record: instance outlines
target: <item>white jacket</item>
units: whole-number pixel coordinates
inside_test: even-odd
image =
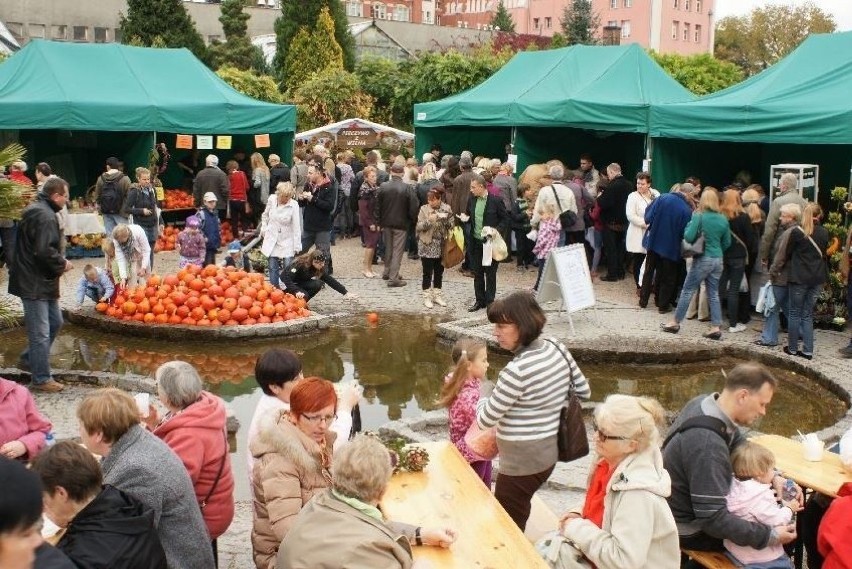
[[[647,229],[644,218],[645,211],[649,204],[660,195],[656,189],[650,188],[651,197],[645,198],[637,191],[630,193],[626,203],[626,215],[629,222],[628,228],[626,234],[626,251],[634,253],[646,253],[646,249],[642,245],[643,237]]]
[[[121,246],[117,240],[113,239],[115,251],[115,256],[119,271],[119,279],[123,280],[128,278],[128,265],[133,262],[137,267],[146,271],[150,271],[150,245],[147,239],[147,235],[141,226],[133,224],[127,225],[131,232],[132,249],[133,251],[131,259],[127,259]]]
[[[592,521],[579,518],[568,520],[562,534],[574,542],[598,569],[680,569],[680,550],[676,524],[666,499],[671,494],[671,480],[663,465],[660,449],[653,445],[646,450],[628,456],[618,466],[610,479],[604,501],[604,514],[602,528],[597,527]]]
[[[268,257],[286,258],[295,256],[302,248],[301,238],[302,230],[300,209],[297,201],[291,198],[286,205],[279,205],[277,194],[272,194],[267,201],[266,207],[262,215],[262,230],[263,242],[261,248],[261,252]]]

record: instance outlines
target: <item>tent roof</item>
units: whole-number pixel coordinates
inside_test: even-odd
[[[55,129],[109,131],[153,131],[195,134],[249,134],[294,132],[296,120],[295,107],[261,102],[241,94],[228,85],[185,49],[167,49],[135,47],[118,44],[80,44],[34,40],[0,66],[0,129]]]
[[[692,94],[673,79],[636,44],[621,46],[573,46],[561,49],[518,53],[494,75],[482,83],[464,92],[438,101],[416,104],[414,108],[415,127],[435,127],[456,125],[487,126],[563,126],[625,132],[648,132],[648,109],[652,104],[695,99]]]
[[[741,83],[690,103],[663,105],[652,109],[652,136],[720,141],[811,144],[852,144],[852,99],[852,32],[812,35],[788,56],[769,68]]]
[[[336,135],[341,129],[356,129],[365,127],[384,132],[393,132],[400,140],[414,140],[414,134],[406,131],[401,130],[364,119],[358,118],[351,118],[320,127],[295,134],[296,139],[308,138],[321,133],[331,133]]]

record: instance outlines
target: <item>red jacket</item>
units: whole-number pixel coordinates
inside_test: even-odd
[[[838,492],[838,497],[833,501],[819,525],[818,540],[818,547],[820,554],[824,556],[823,569],[852,569],[852,483],[845,483]]]
[[[228,175],[230,186],[230,195],[229,199],[233,201],[247,201],[247,194],[249,187],[248,179],[243,171],[238,169]]]
[[[8,177],[9,179],[24,185],[32,186],[33,184],[32,180],[28,176],[22,172],[16,170],[14,171],[10,171]]]
[[[234,516],[234,482],[225,431],[226,415],[224,404],[220,398],[204,390],[198,401],[159,425],[154,431],[178,456],[184,464],[192,481],[199,504],[207,497],[221,468],[219,480],[202,513],[212,540],[216,539],[227,530]]]
[[[8,442],[19,440],[26,448],[27,452],[22,458],[33,460],[45,445],[45,439],[52,427],[51,423],[41,415],[36,406],[33,398],[28,389],[10,380],[0,378],[0,446]]]

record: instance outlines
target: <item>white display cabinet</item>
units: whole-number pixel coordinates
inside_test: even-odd
[[[798,181],[797,188],[799,194],[809,201],[817,202],[819,189],[819,166],[811,164],[779,164],[770,166],[770,187],[769,192],[770,202],[774,199],[778,191],[779,182],[782,174],[789,173],[796,175]]]

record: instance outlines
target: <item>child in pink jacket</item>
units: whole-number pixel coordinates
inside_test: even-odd
[[[33,460],[44,447],[47,435],[52,430],[52,425],[39,411],[31,394],[27,388],[7,379],[0,378],[0,455],[8,458],[29,461]]]
[[[791,524],[795,512],[801,509],[796,501],[778,503],[772,489],[771,482],[775,475],[775,460],[772,452],[757,443],[745,442],[735,449],[731,457],[734,474],[734,478],[726,500],[728,510],[734,515],[748,521],[761,523],[770,527]],[[730,557],[741,567],[767,569],[792,569],[791,559],[785,553],[782,545],[778,544],[759,549],[738,545],[728,540],[723,541]]]

